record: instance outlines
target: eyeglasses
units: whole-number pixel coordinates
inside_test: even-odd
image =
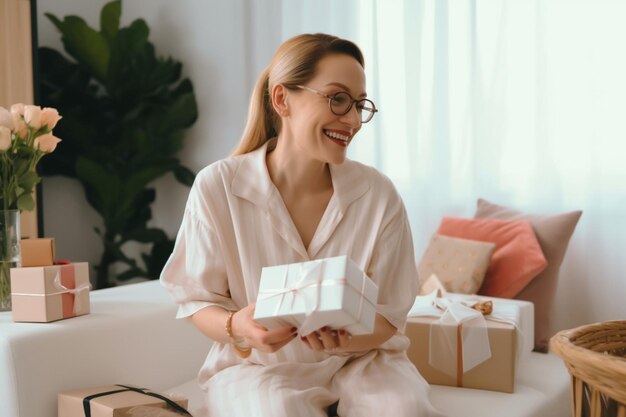
[[[351,95],[346,92],[339,92],[332,95],[329,95],[317,90],[301,85],[297,85],[294,87],[311,92],[328,99],[329,107],[332,113],[339,116],[347,114],[356,102],[356,108],[361,120],[361,123],[366,123],[370,121],[378,110],[373,102],[368,99],[354,99]]]

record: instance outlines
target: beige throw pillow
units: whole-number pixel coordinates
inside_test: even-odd
[[[494,243],[477,241],[434,234],[426,250],[418,267],[418,274],[422,285],[433,273],[437,276],[446,291],[458,293],[475,294],[482,284],[494,250],[496,245]]]

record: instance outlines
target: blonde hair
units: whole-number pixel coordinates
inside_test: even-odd
[[[246,126],[240,142],[232,155],[239,155],[251,152],[262,146],[271,138],[277,135],[280,131],[280,119],[273,108],[270,95],[272,88],[276,85],[282,84],[287,88],[293,88],[297,85],[305,84],[315,76],[318,62],[327,55],[334,54],[343,54],[354,57],[364,67],[364,59],[362,53],[356,44],[350,41],[326,34],[319,33],[298,35],[283,42],[276,51],[270,64],[261,74],[254,88],[250,102]]]

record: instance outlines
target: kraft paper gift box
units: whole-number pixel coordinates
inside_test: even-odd
[[[297,327],[300,334],[304,336],[325,326],[336,329],[342,328],[354,335],[371,334],[374,329],[378,289],[375,283],[351,260],[346,255],[307,262],[274,266],[263,268],[260,281],[260,287],[256,303],[254,319],[268,328],[287,326]]]
[[[146,389],[125,385],[116,385],[101,387],[62,392],[58,396],[58,417],[133,417],[133,410],[151,407],[176,411],[181,415],[191,415],[186,410],[189,401],[184,398],[170,398]]]
[[[31,238],[27,239],[21,239],[20,244],[21,266],[24,267],[49,266],[54,264],[55,254],[55,242],[54,238]]]
[[[39,267],[11,268],[12,311],[13,319],[16,322],[48,322],[88,314],[90,310],[89,290],[90,286],[88,262]]]
[[[512,393],[514,386],[516,365],[532,350],[534,334],[533,303],[514,300],[453,294],[448,294],[441,298],[437,298],[433,295],[417,297],[416,303],[409,314],[405,333],[412,342],[406,354],[429,384],[454,386]],[[477,302],[491,301],[493,308],[492,313],[485,315],[468,307]]]

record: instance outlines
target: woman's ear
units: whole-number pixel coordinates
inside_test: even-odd
[[[284,117],[289,116],[289,111],[287,101],[288,89],[281,84],[277,84],[272,88],[271,95],[272,105],[275,111],[279,116]]]

